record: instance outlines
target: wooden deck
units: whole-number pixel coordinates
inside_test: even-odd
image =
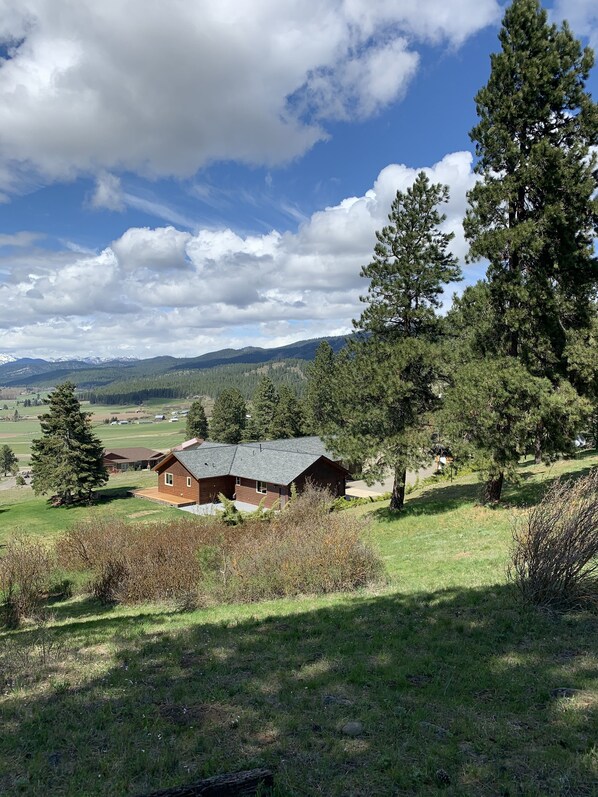
[[[195,504],[195,501],[183,498],[177,498],[173,496],[169,496],[164,493],[159,491],[157,487],[152,488],[138,489],[131,492],[134,497],[141,498],[155,502],[177,507],[189,506]]]

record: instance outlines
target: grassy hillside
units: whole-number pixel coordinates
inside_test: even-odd
[[[382,796],[399,795],[593,795],[598,778],[596,731],[598,724],[598,617],[591,613],[552,615],[521,606],[505,580],[511,520],[561,473],[582,474],[598,464],[598,455],[588,455],[550,467],[527,465],[521,469],[522,485],[508,489],[504,507],[489,510],[474,505],[477,485],[472,477],[410,495],[407,511],[398,518],[373,505],[358,507],[371,520],[370,539],[384,557],[390,584],[380,591],[215,608],[188,613],[170,605],[106,608],[82,596],[54,604],[48,625],[0,635],[0,667],[5,683],[0,703],[4,729],[0,738],[0,794],[134,795],[185,783],[216,773],[264,765],[275,769],[278,795]],[[349,720],[363,724],[355,737],[342,731]]]

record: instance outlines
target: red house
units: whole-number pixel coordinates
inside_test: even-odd
[[[153,468],[158,474],[158,492],[166,498],[183,499],[190,503],[203,504],[212,503],[220,493],[232,499],[257,506],[263,501],[267,508],[279,501],[282,507],[288,499],[292,483],[300,492],[308,480],[318,486],[326,487],[336,496],[345,495],[345,482],[348,472],[325,448],[319,436],[232,445],[205,442],[197,448],[189,450],[173,450]]]

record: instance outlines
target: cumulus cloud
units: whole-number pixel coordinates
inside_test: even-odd
[[[67,251],[52,254],[40,249],[0,252],[0,351],[56,356],[70,353],[112,356],[119,354],[162,354],[195,355],[221,346],[268,345],[347,330],[363,308],[358,297],[367,290],[359,269],[371,259],[376,231],[384,225],[396,191],[410,186],[419,170],[393,163],[382,170],[370,190],[315,213],[294,232],[241,235],[231,229],[186,231],[170,226],[155,228],[131,228],[97,255]],[[432,181],[450,185],[451,195],[446,212],[445,228],[456,233],[452,249],[462,261],[466,250],[462,227],[467,191],[474,183],[471,152],[452,153],[425,170]]]
[[[552,12],[555,19],[559,21],[565,19],[568,21],[575,35],[588,37],[593,48],[598,48],[598,6],[595,0],[556,0]]]
[[[44,180],[66,180],[82,173],[99,175],[91,204],[119,211],[126,200],[114,174],[126,170],[148,176],[190,176],[209,161],[232,159],[254,164],[279,164],[297,156],[327,135],[324,123],[328,118],[367,117],[402,96],[417,67],[419,46],[426,43],[456,47],[481,28],[496,21],[500,10],[497,0],[355,0],[286,1],[256,0],[248,4],[233,0],[149,3],[144,0],[51,0],[0,0],[0,43],[7,45],[8,56],[0,62],[0,189],[13,192],[33,174]]]

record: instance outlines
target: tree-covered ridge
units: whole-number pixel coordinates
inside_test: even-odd
[[[277,387],[288,385],[301,395],[305,388],[305,374],[308,363],[303,360],[285,360],[256,366],[252,364],[241,364],[218,366],[203,371],[183,371],[118,381],[106,386],[82,392],[81,398],[92,403],[112,404],[135,403],[153,398],[182,398],[192,395],[206,395],[214,398],[225,389],[237,388],[247,401],[252,397],[263,376],[267,375]]]

